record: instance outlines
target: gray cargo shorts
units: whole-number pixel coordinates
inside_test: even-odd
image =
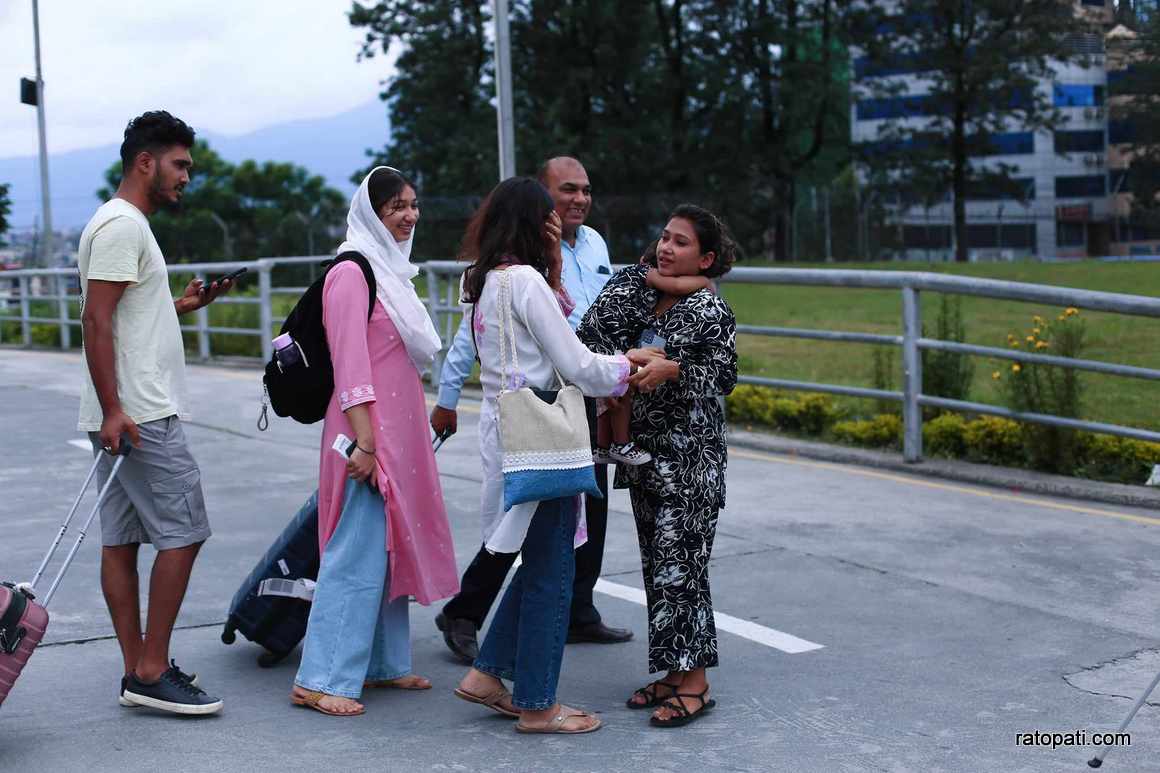
[[[157,550],[177,549],[202,542],[211,535],[200,478],[200,471],[189,450],[181,423],[177,415],[138,425],[141,444],[125,459],[101,507],[102,544],[109,547],[139,543],[152,543]],[[98,467],[98,483],[103,486],[112,467],[113,457],[103,452],[98,432],[90,432],[89,437],[95,452],[101,454],[102,460]]]

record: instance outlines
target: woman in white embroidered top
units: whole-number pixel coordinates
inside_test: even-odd
[[[584,733],[598,729],[601,721],[590,714],[558,704],[555,694],[566,640],[574,570],[574,547],[585,540],[582,526],[578,529],[578,496],[517,505],[504,512],[504,485],[496,399],[502,388],[556,388],[555,370],[586,394],[597,397],[624,394],[635,361],[645,361],[640,352],[609,356],[593,353],[579,341],[565,319],[572,303],[561,285],[560,222],[547,189],[531,178],[511,178],[496,186],[469,224],[460,257],[473,262],[464,275],[463,297],[472,320],[480,362],[484,398],[479,429],[483,474],[481,510],[484,544],[492,552],[522,552],[523,562],[502,598],[474,664],[455,692],[459,697],[521,720],[516,726],[521,732]],[[502,271],[510,283],[510,312],[519,370],[508,375],[513,383],[501,385],[501,310],[498,303]],[[502,679],[514,681],[513,694],[506,691]]]

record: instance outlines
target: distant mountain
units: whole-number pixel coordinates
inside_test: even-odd
[[[293,162],[325,177],[331,186],[351,194],[355,187],[348,178],[369,162],[364,152],[369,148],[380,149],[389,138],[389,124],[384,103],[377,100],[336,115],[278,124],[241,135],[231,136],[208,131],[198,131],[224,159],[237,163],[246,159]],[[64,230],[82,227],[99,203],[94,192],[104,185],[103,173],[117,157],[120,142],[113,144],[52,155],[49,160],[54,228]],[[12,228],[23,230],[31,227],[40,212],[39,173],[36,156],[0,158],[0,183],[10,183],[13,204],[11,218]]]

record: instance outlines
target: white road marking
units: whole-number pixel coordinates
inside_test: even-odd
[[[87,440],[77,439],[72,439],[67,441],[68,444],[91,454],[93,450],[92,447],[91,442]]]
[[[759,624],[719,612],[714,612],[716,628],[790,654],[798,654],[823,648],[824,646]],[[643,605],[647,604],[644,590],[599,579],[593,590],[624,600]]]

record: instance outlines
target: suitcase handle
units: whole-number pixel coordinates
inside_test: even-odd
[[[99,511],[102,503],[116,477],[120,468],[131,449],[131,445],[123,439],[120,452],[116,455],[116,459],[105,483],[100,489],[95,503],[63,563],[44,598],[43,606],[47,608],[81,546],[92,522]],[[46,561],[55,550],[60,538],[51,549]],[[68,525],[67,520],[62,527],[61,538]]]
[[[48,565],[62,541],[77,510],[83,497],[96,473],[102,456],[98,453],[95,457],[92,465],[79,492],[76,497],[68,514],[60,527],[57,535],[41,562],[32,580],[27,583],[21,583],[19,587],[31,595],[37,584],[41,579]],[[132,446],[127,435],[123,435],[117,456],[128,456],[131,452]]]

